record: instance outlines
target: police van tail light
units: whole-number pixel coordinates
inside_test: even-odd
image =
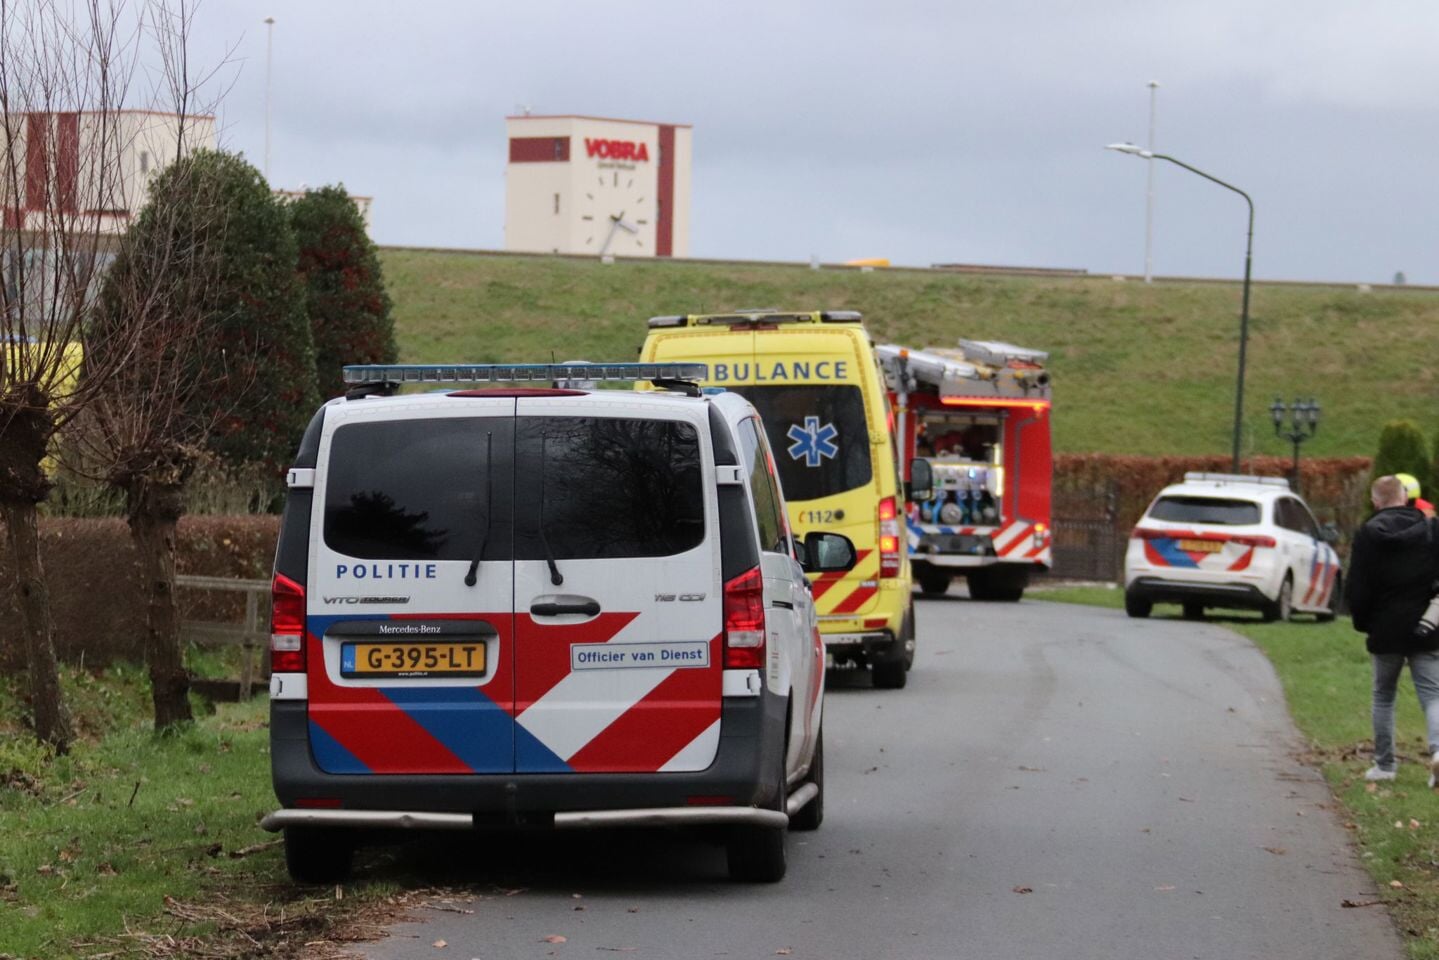
[[[880,556],[880,577],[895,577],[899,575],[901,566],[900,547],[900,523],[898,518],[897,503],[895,497],[888,497],[881,500],[878,507],[878,540]]]
[[[288,672],[292,673],[305,671],[304,645],[305,627],[305,588],[289,578],[277,573],[272,580],[272,605],[270,650],[272,673]]]
[[[766,631],[762,573],[758,566],[726,582],[724,589],[725,643],[724,656],[724,667],[742,669],[755,668],[762,669],[765,664],[765,637]]]

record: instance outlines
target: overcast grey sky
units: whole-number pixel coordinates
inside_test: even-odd
[[[692,255],[787,260],[888,257],[897,264],[960,262],[1085,268],[1093,272],[1143,272],[1145,161],[1102,150],[1106,142],[1146,140],[1149,79],[1160,81],[1156,147],[1246,189],[1256,200],[1255,276],[1265,278],[1387,282],[1401,269],[1412,283],[1439,283],[1439,4],[1429,0],[1215,0],[1171,2],[1011,0],[999,3],[830,0],[822,2],[617,3],[312,0],[300,3],[206,0],[197,25],[196,55],[209,63],[234,48],[220,119],[222,145],[262,159],[266,14],[275,16],[272,181],[283,188],[343,181],[352,192],[374,195],[374,236],[380,243],[500,248],[504,232],[505,115],[526,104],[536,113],[578,113],[694,124]],[[1245,210],[1241,198],[1171,165],[1156,169],[1155,273],[1234,277],[1242,274]]]

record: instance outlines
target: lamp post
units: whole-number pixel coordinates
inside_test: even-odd
[[[1251,275],[1254,205],[1248,194],[1239,188],[1173,157],[1140,148],[1130,143],[1110,144],[1105,148],[1151,160],[1158,159],[1170,162],[1238,194],[1243,197],[1248,206],[1248,222],[1240,323],[1240,332],[1234,418],[1232,442],[1232,471],[1238,474],[1240,467],[1240,455],[1243,414]]]
[[[273,28],[275,20],[272,16],[267,16],[263,21],[267,27],[267,37],[265,83],[265,131],[264,164],[263,173],[268,186],[269,181],[271,150],[271,93],[272,89],[271,76]]]
[[[1153,283],[1152,255],[1154,186],[1154,167],[1151,159],[1147,166],[1146,211],[1145,254],[1145,264],[1144,277],[1145,283]],[[1154,148],[1156,120],[1156,99],[1159,82],[1154,79],[1147,83],[1150,92],[1149,105],[1149,122],[1147,148],[1152,154]]]
[[[1289,440],[1293,446],[1293,458],[1291,472],[1291,483],[1297,491],[1299,484],[1300,447],[1302,443],[1315,436],[1321,412],[1320,404],[1313,398],[1296,400],[1287,407],[1282,398],[1277,397],[1270,408],[1277,437]],[[1285,428],[1286,415],[1290,418],[1289,427]]]

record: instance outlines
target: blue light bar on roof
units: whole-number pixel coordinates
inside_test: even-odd
[[[405,383],[492,383],[580,381],[631,382],[665,380],[701,381],[709,377],[708,363],[558,363],[552,364],[402,364],[348,365],[343,368],[343,379],[346,384]]]

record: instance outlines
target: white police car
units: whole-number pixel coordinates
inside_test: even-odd
[[[1320,526],[1303,500],[1280,478],[1187,472],[1183,483],[1167,486],[1152,503],[1131,534],[1125,560],[1125,608],[1130,617],[1148,617],[1155,603],[1181,603],[1185,617],[1200,618],[1206,608],[1257,609],[1268,620],[1287,620],[1295,611],[1315,614],[1322,621],[1336,616],[1343,593],[1340,560],[1332,545],[1338,534],[1331,526]]]
[[[730,872],[737,879],[778,880],[785,871],[785,829],[818,827],[823,811],[822,706],[823,652],[805,572],[852,567],[855,548],[845,537],[821,532],[794,543],[764,430],[753,407],[737,394],[700,395],[704,364],[513,365],[346,367],[349,395],[323,405],[306,431],[290,479],[274,574],[271,737],[273,785],[281,805],[261,825],[284,833],[287,865],[298,881],[329,881],[344,875],[365,829],[717,825],[726,837]],[[666,388],[656,392],[556,389],[550,383],[642,379]],[[494,387],[394,396],[398,384],[487,383]]]

